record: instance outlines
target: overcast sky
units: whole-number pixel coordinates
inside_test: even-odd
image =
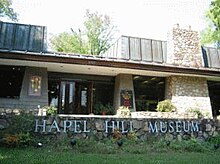
[[[193,30],[202,30],[205,26],[204,12],[208,9],[211,0],[76,0],[13,0],[13,7],[19,15],[19,23],[21,23],[47,26],[47,30],[49,34],[53,34],[65,31],[70,31],[70,28],[76,29],[81,28],[83,23],[86,9],[90,9],[91,13],[96,11],[101,14],[106,14],[111,17],[114,25],[116,25],[120,35],[125,35],[156,39],[166,40],[167,32],[174,24],[179,23],[183,27],[191,25]]]

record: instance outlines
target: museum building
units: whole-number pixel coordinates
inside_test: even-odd
[[[177,112],[183,113],[191,109],[199,109],[202,113],[207,113],[212,117],[219,115],[220,105],[220,50],[213,48],[200,46],[198,32],[194,31],[189,27],[180,29],[179,25],[175,25],[168,33],[167,41],[164,41],[127,36],[121,36],[106,53],[96,56],[72,53],[51,52],[47,48],[47,29],[43,26],[39,26],[4,22],[0,22],[0,109],[17,109],[32,110],[48,106],[56,106],[58,114],[73,114],[87,115],[92,113],[97,115],[101,114],[100,106],[114,110],[109,113],[114,115],[117,109],[122,106],[128,107],[133,112],[146,111],[155,111],[158,102],[169,98],[176,107]]]

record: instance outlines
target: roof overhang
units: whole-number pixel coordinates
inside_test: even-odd
[[[78,73],[76,74],[89,74],[100,75],[115,76],[119,74],[131,74],[135,75],[158,76],[165,77],[173,75],[205,77],[210,80],[220,80],[220,69],[198,68],[182,67],[178,66],[170,65],[159,63],[155,63],[124,60],[122,59],[115,59],[103,58],[87,56],[80,55],[56,54],[46,53],[42,54],[36,53],[13,52],[9,52],[0,52],[0,65],[30,66],[35,67],[45,67],[48,71],[53,72]]]

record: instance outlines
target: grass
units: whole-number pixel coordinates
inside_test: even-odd
[[[54,164],[59,163],[66,164],[70,163],[74,163],[81,164],[79,163],[100,164],[125,164],[129,163],[136,164],[140,163],[141,164],[145,163],[154,164],[166,163],[173,164],[179,163],[194,164],[218,164],[220,160],[220,149],[201,152],[197,152],[180,149],[176,150],[171,147],[155,146],[144,143],[124,143],[122,147],[119,147],[111,142],[104,143],[91,141],[87,142],[82,142],[78,141],[76,146],[72,147],[63,143],[61,144],[50,146],[46,146],[39,148],[33,147],[33,146],[25,148],[12,148],[0,147],[0,164],[18,164],[39,164],[37,163],[48,164],[52,163]]]
[[[220,156],[219,152],[217,153],[207,153],[185,152],[186,153],[177,152],[157,153],[153,152],[146,154],[135,154],[119,152],[118,154],[104,154],[82,153],[77,153],[73,151],[62,151],[62,152],[54,150],[44,149],[33,149],[35,148],[22,149],[14,148],[16,149],[0,148],[0,163],[5,164],[9,164],[13,163],[14,164],[19,163],[26,164],[45,163],[54,163],[52,164],[61,163],[65,164],[68,163],[91,163],[98,164],[98,163],[102,164],[107,163],[105,164],[110,164],[115,163],[113,164],[140,163],[179,163],[202,164],[200,163],[209,164],[217,164],[220,160]]]

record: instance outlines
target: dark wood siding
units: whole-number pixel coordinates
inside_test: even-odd
[[[12,23],[0,22],[0,49],[9,50],[27,51],[36,52],[45,52],[46,50],[46,27],[42,26],[27,25],[21,24]]]

